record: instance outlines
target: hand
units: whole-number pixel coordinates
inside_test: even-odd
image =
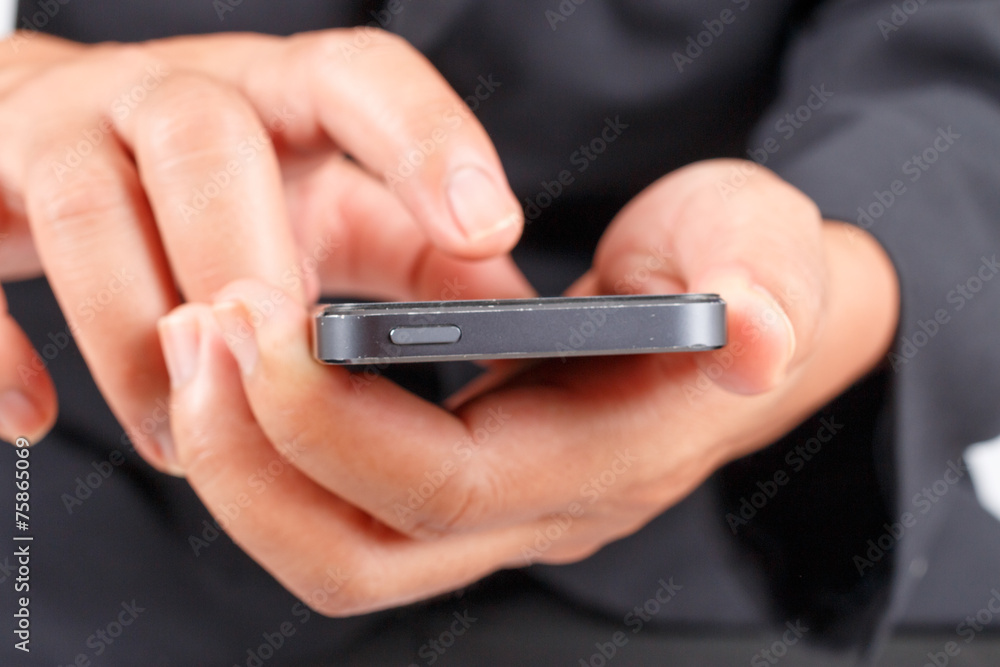
[[[39,35],[17,35],[0,48],[0,280],[46,275],[98,385],[137,448],[158,467],[178,473],[165,409],[169,384],[155,329],[156,321],[184,300],[208,302],[215,291],[237,278],[254,278],[283,289],[300,306],[311,302],[320,290],[386,298],[526,297],[532,291],[505,254],[520,236],[521,214],[491,142],[466,105],[422,56],[398,37],[365,28],[363,43],[357,30],[334,30],[283,38],[249,35],[190,37],[131,45],[83,46]],[[9,315],[0,294],[0,438],[40,437],[55,419],[55,395],[44,364]]]
[[[728,300],[730,345],[711,354],[669,354],[552,361],[482,381],[449,411],[425,402],[380,377],[317,364],[310,355],[307,313],[297,301],[256,281],[238,281],[216,294],[214,307],[183,306],[160,324],[173,387],[173,422],[181,466],[208,509],[241,547],[305,602],[326,615],[350,615],[396,606],[460,587],[502,567],[574,561],[635,530],[688,494],[720,465],[773,441],[872,367],[889,344],[895,325],[898,298],[894,269],[874,239],[836,222],[823,222],[810,200],[766,170],[757,169],[745,186],[726,200],[715,187],[738,162],[720,161],[692,165],[653,184],[615,219],[598,249],[593,269],[573,288],[572,293],[718,291]]]

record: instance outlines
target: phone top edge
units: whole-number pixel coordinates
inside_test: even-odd
[[[353,315],[363,315],[370,312],[438,310],[458,311],[488,309],[493,310],[550,309],[591,307],[612,308],[617,306],[654,305],[660,306],[671,305],[710,304],[724,305],[724,300],[717,294],[665,294],[661,295],[620,295],[573,297],[549,297],[541,298],[401,302],[387,302],[323,304],[317,307],[319,317],[331,317]]]

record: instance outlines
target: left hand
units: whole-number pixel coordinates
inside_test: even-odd
[[[591,269],[570,291],[577,295],[622,292],[718,292],[728,301],[729,346],[717,352],[576,359],[496,372],[464,395],[451,411],[423,401],[382,378],[317,364],[310,353],[309,313],[297,302],[256,281],[237,281],[217,294],[214,307],[185,305],[161,322],[161,333],[173,383],[172,424],[181,464],[195,490],[237,543],[307,604],[327,615],[352,615],[400,605],[460,587],[498,569],[536,562],[559,563],[582,559],[605,544],[632,533],[692,491],[719,466],[774,441],[874,366],[890,344],[897,320],[898,289],[892,264],[870,235],[840,223],[823,221],[810,199],[761,167],[729,160],[694,164],[657,181],[621,212],[604,236]],[[753,172],[740,190],[724,198],[716,186],[739,166]],[[343,573],[331,589],[329,572]]]

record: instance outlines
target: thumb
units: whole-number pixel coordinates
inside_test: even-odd
[[[778,385],[791,368],[798,347],[795,327],[783,306],[771,292],[757,281],[749,269],[731,266],[707,276],[694,278],[690,284],[692,292],[719,294],[727,303],[727,347],[707,355],[699,355],[698,362],[702,372],[719,385],[734,392],[748,394],[760,393]]]
[[[713,383],[736,393],[754,394],[772,389],[808,355],[820,324],[825,296],[825,267],[820,213],[811,200],[771,172],[755,164],[732,160],[712,160],[691,165],[660,179],[631,202],[614,220],[595,254],[595,268],[604,291],[654,293],[686,292],[719,294],[727,303],[728,346],[712,353],[695,355],[701,370]],[[736,191],[721,189],[733,168],[750,172],[745,185]]]

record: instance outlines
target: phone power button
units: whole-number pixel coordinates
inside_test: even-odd
[[[389,336],[390,340],[393,344],[402,346],[413,345],[448,344],[459,342],[462,333],[460,328],[453,325],[440,325],[438,326],[410,326],[398,327],[391,330]]]

